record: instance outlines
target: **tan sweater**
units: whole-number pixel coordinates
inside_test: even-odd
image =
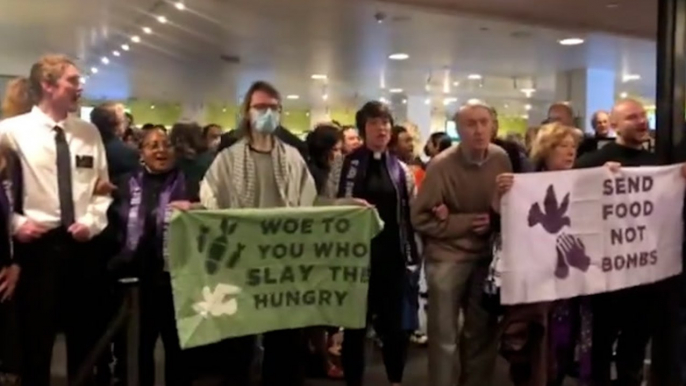
[[[414,228],[424,239],[424,257],[429,259],[462,261],[489,256],[489,235],[481,236],[474,233],[470,228],[475,215],[489,213],[495,189],[495,176],[512,171],[512,167],[506,152],[496,145],[490,145],[485,160],[480,164],[468,160],[461,147],[457,146],[445,151],[432,160],[429,166],[421,189],[411,205],[411,217]],[[431,209],[445,203],[450,213],[446,221],[437,220]]]

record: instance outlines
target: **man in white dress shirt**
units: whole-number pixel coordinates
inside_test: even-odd
[[[23,177],[23,198],[20,213],[15,214],[12,226],[17,243],[16,252],[21,268],[17,294],[22,332],[23,358],[22,384],[34,386],[49,386],[52,351],[57,330],[64,330],[67,339],[68,373],[71,384],[79,368],[98,338],[98,310],[102,267],[104,263],[90,243],[91,238],[99,234],[107,225],[106,211],[111,202],[109,197],[94,194],[97,181],[108,181],[106,156],[99,132],[92,124],[67,115],[76,111],[81,93],[80,74],[73,62],[61,55],[46,55],[32,66],[29,80],[32,95],[36,103],[31,112],[0,122],[0,140],[15,149],[21,161]]]

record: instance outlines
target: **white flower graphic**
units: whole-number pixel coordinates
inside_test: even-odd
[[[236,298],[229,295],[238,295],[242,290],[241,288],[233,285],[220,283],[212,290],[209,286],[205,286],[202,290],[202,301],[194,304],[193,309],[200,315],[205,318],[211,317],[218,317],[224,315],[234,315],[238,310],[238,304]]]

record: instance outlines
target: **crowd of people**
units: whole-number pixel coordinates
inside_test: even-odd
[[[615,292],[562,301],[502,307],[488,302],[484,290],[494,238],[500,232],[499,200],[514,184],[513,174],[602,166],[612,168],[658,164],[655,155],[643,147],[650,136],[645,109],[638,101],[621,100],[607,112],[598,112],[592,117],[596,133],[587,137],[575,126],[573,109],[566,103],[553,103],[545,123],[528,134],[525,143],[499,137],[497,111],[481,101],[463,105],[454,116],[461,139],[456,146],[446,133],[431,133],[420,158],[416,151],[416,128],[396,125],[388,105],[372,100],[358,110],[352,127],[327,122],[316,126],[303,141],[280,124],[281,94],[269,82],[254,82],[243,100],[240,126],[225,134],[219,126],[177,122],[169,131],[163,126],[148,123],[138,130],[120,103],[103,103],[92,110],[90,124],[74,116],[82,90],[77,66],[65,55],[45,55],[32,66],[28,76],[9,83],[0,124],[0,224],[4,237],[0,237],[0,385],[49,386],[54,341],[58,331],[66,335],[69,382],[73,382],[121,301],[118,278],[138,277],[140,290],[139,384],[155,385],[154,349],[159,338],[163,342],[166,385],[249,385],[256,372],[263,386],[302,386],[306,371],[345,380],[348,386],[363,385],[369,330],[373,332],[382,355],[389,385],[401,385],[410,341],[428,345],[429,386],[491,386],[498,353],[510,362],[510,378],[516,386],[560,386],[567,375],[577,378],[581,386],[639,386],[644,378],[643,363],[649,339],[653,341],[651,382],[657,386],[680,385],[672,311],[679,285],[676,279]],[[299,207],[315,204],[374,206],[385,226],[371,242],[367,328],[341,330],[335,326],[269,332],[263,335],[234,338],[182,351],[177,333],[170,277],[162,246],[167,216],[170,210]],[[126,341],[119,336],[86,375],[85,385],[125,384]],[[611,364],[616,364],[617,381],[611,383]]]

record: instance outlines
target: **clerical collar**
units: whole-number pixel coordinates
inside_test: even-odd
[[[376,160],[381,160],[383,158],[384,152],[378,152],[374,151],[373,154],[373,158]]]

